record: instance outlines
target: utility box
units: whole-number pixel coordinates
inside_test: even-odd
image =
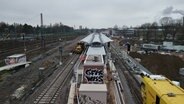
[[[79,98],[80,104],[107,104],[107,89],[106,84],[81,84],[80,88],[79,89]]]

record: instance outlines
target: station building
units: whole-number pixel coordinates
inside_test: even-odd
[[[80,41],[83,42],[87,45],[87,49],[85,54],[84,52],[85,58],[85,59],[82,65],[82,72],[80,69],[80,74],[78,74],[80,77],[81,78],[79,90],[79,95],[80,103],[87,103],[94,102],[102,104],[106,104],[107,98],[107,87],[105,81],[107,76],[107,72],[106,68],[108,56],[108,46],[110,46],[110,43],[112,40],[103,34],[101,33],[92,33]],[[81,73],[82,74],[82,78],[81,75]]]

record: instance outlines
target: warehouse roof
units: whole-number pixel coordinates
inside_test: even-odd
[[[106,84],[81,84],[79,90],[80,91],[87,91],[91,92],[95,91],[102,92],[107,92],[107,89]]]

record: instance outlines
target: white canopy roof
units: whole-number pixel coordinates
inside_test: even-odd
[[[93,38],[94,33],[91,34],[81,40],[81,42],[85,42],[90,44]]]
[[[90,44],[94,42],[105,43],[113,41],[104,34],[100,33],[93,33],[89,35],[81,40],[82,42],[86,42],[86,43]]]
[[[89,47],[87,53],[87,55],[106,55],[106,53],[104,47]]]
[[[101,33],[100,32],[101,39],[103,43],[105,43],[113,41],[114,40],[112,40],[105,35]]]
[[[100,38],[98,34],[95,34],[93,39],[92,42],[92,43],[97,42],[101,43],[101,42]]]
[[[82,91],[86,91],[99,92],[107,92],[107,89],[106,84],[81,84],[79,89],[80,93]]]

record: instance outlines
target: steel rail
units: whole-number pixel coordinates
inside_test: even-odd
[[[73,62],[77,60],[78,56],[79,55],[74,55],[68,63],[64,66],[63,70],[59,72],[47,88],[43,90],[43,91],[34,102],[34,104],[42,104],[40,103],[44,104],[42,103],[47,104],[54,103],[54,100],[52,99],[56,99],[56,98],[58,94],[58,91],[63,87],[61,87],[65,82],[71,74],[72,70],[72,67],[75,65],[70,63]],[[62,76],[63,74],[64,78]]]

